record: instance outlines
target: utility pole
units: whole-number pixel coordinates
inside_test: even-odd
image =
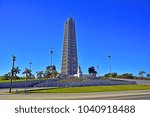
[[[109,61],[110,73],[110,78],[112,78],[112,74],[111,71],[112,73],[111,69],[112,70],[111,66],[112,68],[111,63],[111,56],[109,54],[108,59],[109,57]]]
[[[13,92],[11,91],[12,89],[12,80],[14,76],[14,64],[16,60],[16,58],[13,54],[12,57],[12,61],[13,61],[11,73],[10,86],[9,93]]]

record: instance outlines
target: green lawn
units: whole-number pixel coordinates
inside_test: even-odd
[[[46,89],[32,90],[28,92],[32,93],[79,93],[94,92],[105,92],[120,91],[124,91],[139,90],[150,90],[150,85],[119,85],[115,86],[92,86],[82,87],[78,87],[62,88],[54,88]]]
[[[3,83],[10,82],[10,80],[0,80],[0,83]],[[20,79],[22,80],[18,79],[20,80],[11,80],[14,82],[25,81],[25,79]]]
[[[25,79],[19,79],[15,80],[12,80],[12,82],[21,82],[27,80]],[[0,80],[0,83],[3,83],[10,82],[10,80]],[[36,79],[28,79],[28,81],[33,80],[38,80]]]

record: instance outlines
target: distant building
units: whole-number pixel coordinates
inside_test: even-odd
[[[77,52],[76,39],[75,23],[75,22],[72,17],[69,17],[65,24],[64,38],[63,45],[62,61],[61,70],[61,74],[72,75],[77,74],[78,62]]]

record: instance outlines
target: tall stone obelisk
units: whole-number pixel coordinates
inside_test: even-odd
[[[75,22],[72,17],[69,17],[65,24],[64,38],[63,45],[62,61],[61,72],[63,74],[72,75],[77,74],[78,61],[77,52],[76,38],[75,23]]]

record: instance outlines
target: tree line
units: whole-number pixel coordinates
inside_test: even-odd
[[[116,72],[112,73],[108,73],[101,77],[106,77],[119,78],[132,79],[146,79],[145,74],[146,76],[146,72],[144,70],[140,70],[142,71],[139,71],[138,76],[134,76],[133,74],[129,73],[125,73],[120,75]],[[91,74],[95,74],[99,73],[96,71],[94,66],[92,66],[88,68],[88,73]],[[147,78],[150,78],[150,74],[147,74]]]
[[[150,74],[147,74],[147,78],[145,77],[146,73],[144,70],[141,70],[138,74],[138,76],[136,76],[130,73],[125,73],[120,75],[117,73],[116,72],[112,73],[105,74],[104,77],[110,77],[115,78],[119,78],[132,79],[145,79],[150,78]]]
[[[24,77],[20,77],[16,75],[21,73],[21,72],[20,68],[18,67],[16,67],[12,69],[11,72],[9,72],[5,74],[3,75],[5,76],[1,76],[1,79],[4,80],[9,80],[12,76],[12,71],[14,75],[13,80],[24,78],[31,79],[35,79],[35,75],[33,74],[31,69],[27,68],[25,68],[25,69],[22,73],[22,74],[26,76]],[[36,76],[38,79],[45,78],[50,78],[50,77],[54,78],[58,77],[58,73],[56,69],[56,66],[54,65],[52,66],[47,66],[45,70],[46,71],[38,71],[36,72]]]

